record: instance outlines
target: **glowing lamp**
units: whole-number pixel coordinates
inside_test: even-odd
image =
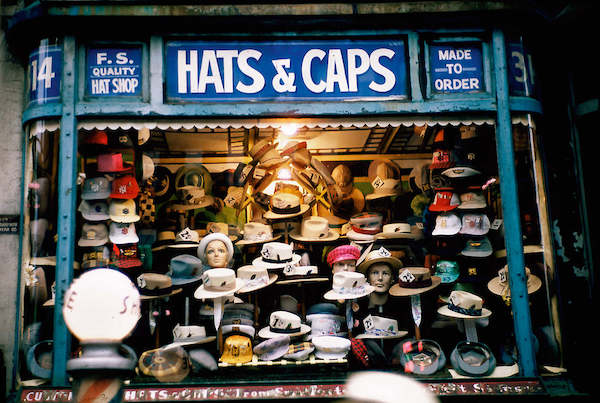
[[[112,343],[119,342],[130,334],[135,327],[140,317],[140,295],[136,287],[127,276],[115,270],[106,268],[98,268],[84,273],[74,280],[65,294],[62,313],[67,327],[73,335],[83,343]]]
[[[283,124],[280,129],[282,133],[283,134],[287,136],[291,136],[295,135],[298,129],[299,125],[295,123],[291,123],[289,124]]]

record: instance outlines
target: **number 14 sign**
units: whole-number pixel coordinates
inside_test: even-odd
[[[29,55],[28,78],[28,82],[29,102],[41,104],[52,102],[56,102],[60,100],[60,94],[62,70],[62,49],[60,45],[42,45]]]

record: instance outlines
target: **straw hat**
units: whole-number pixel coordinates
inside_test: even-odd
[[[407,267],[402,269],[398,276],[399,278],[398,283],[395,284],[390,288],[389,293],[394,296],[408,296],[420,294],[435,288],[441,284],[441,277],[437,276],[431,276],[429,269],[424,267]]]
[[[498,276],[493,278],[489,281],[487,286],[489,290],[493,293],[497,295],[504,296],[510,296],[509,279],[509,272],[508,265],[506,265],[498,271]],[[542,285],[542,281],[538,276],[531,274],[530,269],[526,267],[525,269],[527,281],[527,290],[528,294],[538,291]]]
[[[303,219],[302,221],[300,230],[290,232],[289,236],[295,240],[305,242],[326,242],[333,241],[339,238],[339,234],[329,228],[329,223],[327,219],[319,216],[311,216]]]
[[[438,313],[445,316],[462,319],[471,319],[484,318],[491,315],[491,311],[483,307],[483,299],[476,295],[466,291],[460,290],[455,290],[450,293],[447,305],[443,306],[438,309]]]

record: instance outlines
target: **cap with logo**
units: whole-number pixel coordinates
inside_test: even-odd
[[[465,256],[474,257],[485,257],[490,256],[493,252],[492,245],[486,236],[480,237],[467,239],[465,246],[460,253]]]
[[[136,228],[134,222],[127,223],[111,222],[110,227],[109,238],[112,243],[116,244],[120,244],[135,243],[139,242],[139,238],[136,232]]]
[[[486,214],[464,214],[462,217],[462,223],[460,231],[461,234],[472,235],[480,236],[488,233],[490,228],[490,220]]]
[[[126,268],[141,267],[143,263],[139,256],[139,251],[136,243],[126,244],[113,244],[111,256],[111,264],[119,268]]]
[[[88,221],[104,221],[110,218],[108,210],[108,203],[104,200],[91,200],[93,201],[82,200],[78,208],[78,210],[82,215],[83,218]]]
[[[109,180],[105,177],[96,177],[92,178],[89,178],[84,181],[81,196],[82,200],[93,200],[106,199],[110,197],[111,191],[111,184]]]
[[[459,216],[453,213],[440,213],[436,218],[435,222],[435,226],[432,232],[432,236],[443,235],[454,235],[459,233],[461,229],[461,220]]]
[[[249,337],[236,334],[227,337],[224,342],[223,352],[220,358],[221,362],[229,364],[243,364],[252,361],[253,356],[252,341]]]
[[[112,189],[110,197],[114,199],[134,199],[139,195],[140,189],[134,176],[132,175],[125,175],[120,177],[115,178],[112,182]]]
[[[140,220],[140,216],[136,212],[136,205],[134,200],[130,199],[122,200],[116,199],[112,199],[109,206],[109,217],[113,222],[120,223],[131,223],[136,222]]]
[[[90,223],[83,223],[81,231],[81,236],[78,242],[78,245],[83,247],[92,246],[100,246],[105,244],[109,241],[108,230],[105,223],[100,223],[94,224]]]
[[[450,188],[441,188],[436,190],[436,192],[433,203],[429,207],[430,211],[440,212],[444,212],[453,210],[457,208],[460,204],[459,195]]]

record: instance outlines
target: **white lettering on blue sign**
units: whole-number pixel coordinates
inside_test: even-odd
[[[443,45],[431,45],[431,65],[433,89],[437,92],[443,93],[466,92],[477,92],[483,90],[482,79],[483,75],[481,50],[479,46],[465,47],[456,47],[450,43]]]
[[[108,48],[106,49],[88,49],[87,86],[89,94],[96,96],[115,95],[124,95],[131,96],[140,94],[141,80],[141,48],[119,49]]]
[[[172,43],[167,45],[167,96],[172,99],[207,100],[262,99],[283,97],[299,99],[390,96],[406,98],[406,68],[403,42],[364,41],[365,47],[357,46],[364,43],[347,41],[333,42],[320,41],[312,42],[288,42],[228,44],[197,42]]]

